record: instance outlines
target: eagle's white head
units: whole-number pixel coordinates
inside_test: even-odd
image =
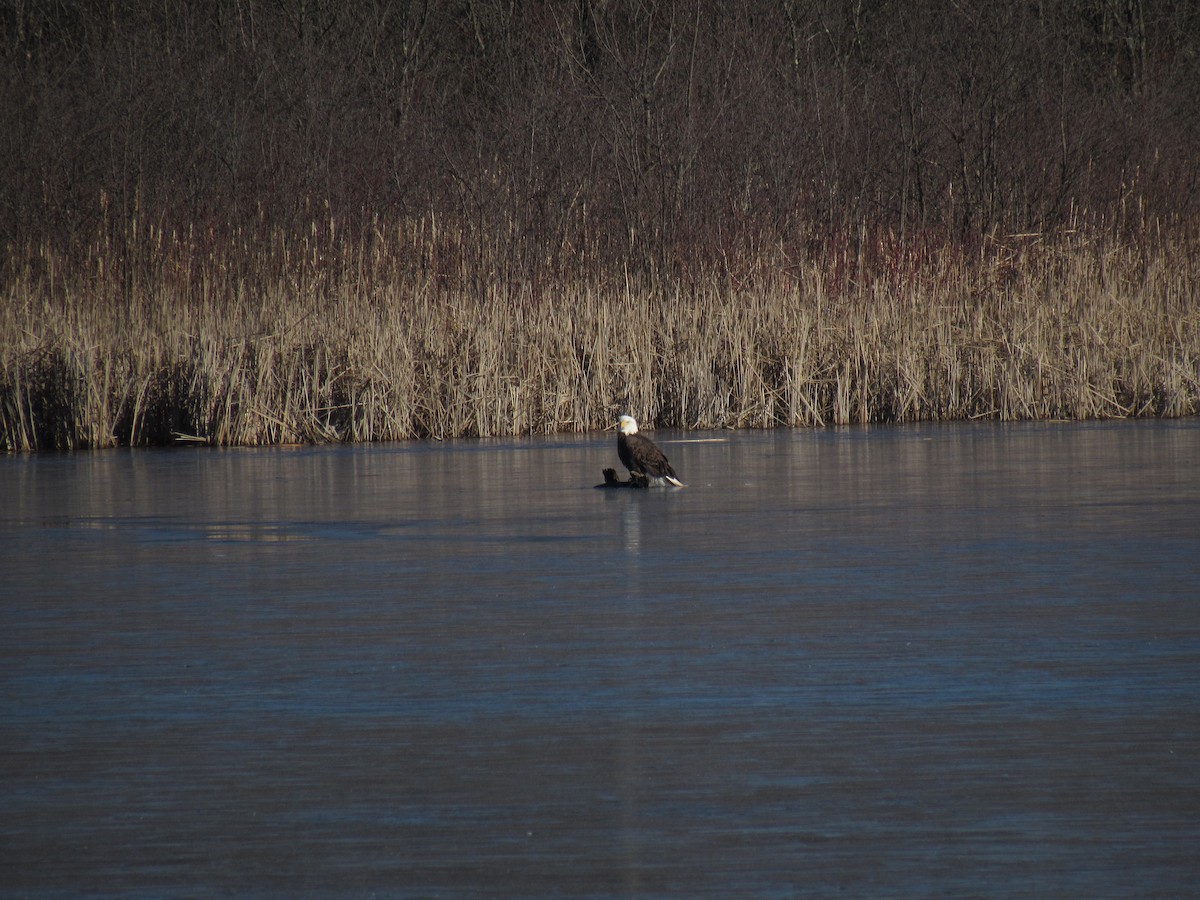
[[[630,435],[638,433],[638,426],[636,421],[632,416],[626,415],[621,415],[618,420],[618,430],[621,434]]]

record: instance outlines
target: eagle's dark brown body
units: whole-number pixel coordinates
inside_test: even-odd
[[[683,486],[667,458],[651,440],[638,433],[636,421],[632,417],[621,416],[618,428],[618,455],[623,465],[628,469],[632,476],[664,480],[676,486]]]

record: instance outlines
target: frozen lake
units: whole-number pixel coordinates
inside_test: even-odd
[[[1185,896],[1200,889],[1200,421],[972,424],[759,432],[647,432],[669,454],[687,489],[593,490],[616,458],[614,435],[291,449],[182,449],[0,457],[0,895],[20,897],[375,896]]]

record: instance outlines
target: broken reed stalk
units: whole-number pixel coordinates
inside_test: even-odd
[[[799,426],[884,421],[1184,416],[1200,411],[1200,249],[1160,235],[1127,242],[1077,235],[987,250],[970,259],[959,252],[919,253],[884,247],[870,257],[833,250],[797,261],[779,251],[739,263],[740,281],[725,272],[683,280],[584,274],[486,283],[470,274],[445,230],[420,222],[359,240],[321,239],[317,225],[304,238],[209,245],[194,236],[142,227],[120,252],[103,239],[73,259],[41,246],[10,251],[0,306],[0,448],[18,450],[159,444],[182,434],[221,444],[350,441],[582,431],[606,427],[619,406],[647,422],[686,428]]]

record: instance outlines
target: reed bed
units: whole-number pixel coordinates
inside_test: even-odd
[[[583,431],[605,427],[623,410],[648,423],[687,428],[738,428],[977,418],[1022,419],[1195,415],[1200,404],[1200,250],[1162,233],[1133,240],[1073,234],[994,241],[970,254],[948,247],[913,249],[894,241],[859,241],[798,256],[776,246],[737,266],[689,277],[596,272],[531,276],[467,267],[459,240],[424,220],[390,230],[376,224],[359,235],[343,238],[332,223],[314,225],[299,237],[223,241],[134,225],[72,254],[37,245],[9,250],[0,305],[0,446],[9,451],[161,444],[185,437],[224,444],[389,440]]]

